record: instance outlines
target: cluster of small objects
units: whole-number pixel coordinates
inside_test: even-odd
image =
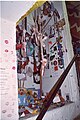
[[[35,114],[39,113],[39,112],[42,107],[44,99],[38,98],[38,97],[37,93],[32,91],[33,90],[28,90],[24,88],[19,88],[18,91],[18,96],[19,110],[19,114],[21,117],[23,113],[26,115],[30,113],[31,114]]]
[[[37,88],[41,89],[40,88],[40,82],[42,76],[43,78],[45,71],[45,69],[50,69],[50,64],[48,63],[51,63],[51,66],[54,66],[54,71],[58,71],[59,68],[62,69],[64,68],[63,47],[62,38],[63,38],[61,34],[60,34],[63,29],[63,27],[65,24],[64,19],[60,20],[60,16],[59,13],[55,7],[54,8],[53,2],[47,1],[41,6],[41,8],[36,10],[31,13],[32,19],[32,20],[34,23],[34,25],[30,23],[27,23],[29,18],[28,15],[16,28],[16,42],[17,60],[17,67],[18,85],[18,89],[19,115],[22,116],[24,112],[24,116],[29,113],[34,114],[34,113],[38,113],[43,106],[44,106],[43,103],[45,103],[47,99],[48,96],[44,96],[44,98],[41,97],[37,91],[37,93],[33,90],[29,90],[26,86],[27,81],[32,82],[34,86],[35,89],[38,84],[39,88],[38,86]],[[52,24],[49,23],[53,17],[54,21]],[[30,88],[32,87],[33,89],[33,86],[30,86]],[[55,38],[55,42],[54,44],[54,40]],[[49,76],[52,77],[52,75]],[[38,13],[39,10],[39,15]],[[55,25],[52,25],[53,24]]]

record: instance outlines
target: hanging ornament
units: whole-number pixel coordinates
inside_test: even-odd
[[[58,66],[54,66],[54,71],[58,71]]]
[[[52,43],[52,41],[50,41],[47,43],[51,45]]]

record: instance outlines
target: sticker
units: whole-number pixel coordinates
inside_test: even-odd
[[[59,58],[58,61],[59,68],[62,68],[60,69],[64,68],[64,60],[61,58]]]
[[[7,48],[5,51],[6,52],[8,52]]]
[[[59,57],[63,58],[63,54],[62,50],[59,50],[58,53]]]
[[[52,41],[49,41],[48,44],[52,44]]]
[[[52,61],[55,57],[55,55],[51,56],[50,57],[50,61]]]
[[[6,110],[2,110],[2,113],[6,113],[7,111]]]
[[[54,47],[54,51],[57,51],[57,47],[55,45]]]
[[[16,68],[17,67],[13,66],[12,69],[15,70]]]
[[[55,37],[53,36],[56,34],[53,34],[49,35],[49,38]]]
[[[57,46],[58,46],[58,50],[60,50],[62,48],[62,44],[58,43]]]
[[[54,65],[54,62],[51,62],[51,65]]]
[[[56,42],[49,48],[52,49],[57,42]]]
[[[22,48],[22,44],[17,44],[16,46],[16,50],[18,50]]]
[[[62,38],[64,37],[60,36],[56,38],[57,42],[62,42]]]
[[[52,75],[49,76],[52,77]]]
[[[62,39],[60,39],[59,41],[61,44],[62,40]]]
[[[9,103],[10,102],[6,102],[5,106],[6,104],[8,107]]]
[[[65,19],[64,18],[62,19],[58,22],[58,27],[60,28],[64,28],[63,27],[65,24]],[[63,30],[64,29],[62,29],[62,30]]]
[[[54,66],[54,70],[57,71],[58,71],[58,66]]]
[[[39,74],[37,74],[33,73],[33,75],[34,83],[39,84],[40,84],[40,78]]]
[[[10,42],[7,40],[5,40],[5,43],[8,44]]]
[[[54,53],[54,50],[52,49],[51,48],[50,53]]]
[[[55,61],[52,63],[56,66],[57,65],[57,61]]]

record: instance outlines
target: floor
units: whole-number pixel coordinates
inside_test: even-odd
[[[78,116],[73,120],[80,120],[80,115]]]

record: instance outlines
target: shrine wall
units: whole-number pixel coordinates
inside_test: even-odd
[[[61,42],[63,49],[63,53],[64,67],[62,68],[59,67],[59,64],[57,65],[58,69],[56,70],[54,69],[54,65],[51,65],[51,63],[52,61],[49,61],[50,68],[49,69],[45,69],[45,71],[42,82],[42,87],[43,91],[45,94],[50,91],[50,90],[57,81],[60,76],[63,72],[70,61],[68,61],[68,57],[69,51],[67,44],[68,40],[68,38],[66,34],[66,25],[67,27],[66,19],[65,21],[65,25],[63,26],[63,30],[61,31],[62,43]],[[61,89],[63,97],[66,99],[66,95],[69,94],[70,94],[70,90],[71,86],[69,83],[68,77],[67,77],[63,85],[62,86],[64,87],[60,87],[63,89]],[[54,2],[54,5],[58,12],[59,12],[60,16],[60,20],[64,18],[65,19],[65,17],[64,16],[62,2],[58,1],[60,2],[55,1],[57,2]],[[52,38],[48,41],[56,41],[56,36]],[[56,57],[58,59],[58,52],[56,52],[57,55],[53,54],[56,56],[53,61],[54,62],[55,59],[56,61]],[[51,47],[50,45],[49,48]]]

